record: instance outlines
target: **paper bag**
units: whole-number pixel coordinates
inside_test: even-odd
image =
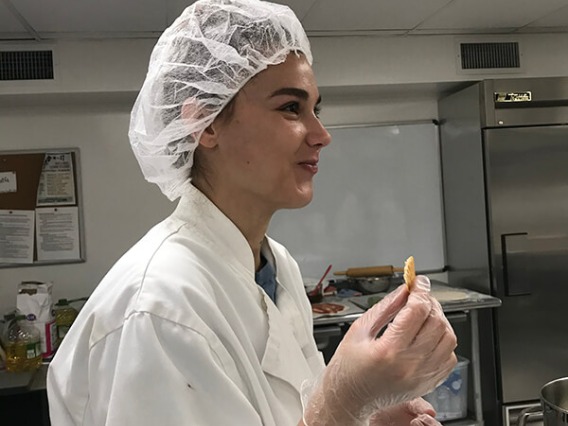
[[[25,281],[18,285],[17,306],[18,310],[30,320],[35,321],[35,325],[40,332],[41,340],[41,349],[43,358],[50,358],[55,352],[57,340],[57,335],[54,308],[52,298],[52,282],[47,282]]]

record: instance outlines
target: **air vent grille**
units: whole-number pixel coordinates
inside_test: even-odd
[[[485,42],[483,43],[461,43],[460,48],[461,52],[461,65],[463,70],[484,69],[495,69],[504,68],[509,69],[520,68],[519,42]]]
[[[0,81],[27,80],[51,80],[54,78],[53,65],[53,52],[50,50],[41,50],[37,51],[0,51]]]

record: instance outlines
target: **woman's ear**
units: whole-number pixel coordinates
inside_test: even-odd
[[[206,148],[213,148],[217,146],[217,137],[219,132],[217,130],[217,123],[215,119],[214,122],[205,128],[199,140],[199,144]]]
[[[215,147],[217,143],[216,138],[218,133],[216,130],[217,124],[215,119],[203,132],[199,141],[199,144],[207,148],[211,148]],[[186,102],[182,105],[181,114],[182,118],[185,119],[197,120],[202,119],[204,115],[201,110],[192,103]]]

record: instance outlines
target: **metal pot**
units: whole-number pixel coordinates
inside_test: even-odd
[[[348,280],[353,288],[360,291],[365,294],[373,294],[383,292],[387,292],[391,287],[402,283],[404,279],[401,274],[394,274],[390,276],[372,277],[350,277]]]
[[[568,426],[568,377],[564,377],[550,382],[543,386],[541,390],[540,399],[542,407],[530,408],[522,411],[519,416],[518,423],[519,426],[525,426],[527,421],[532,418],[538,417],[542,417],[544,422],[544,426]]]

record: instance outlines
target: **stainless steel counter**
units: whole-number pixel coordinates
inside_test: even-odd
[[[467,312],[478,309],[499,307],[501,304],[501,300],[491,296],[467,289],[450,287],[441,281],[432,280],[432,295],[438,299],[445,313],[460,312]],[[361,316],[369,306],[369,299],[381,299],[389,293],[384,292],[371,295],[359,296],[347,298],[329,297],[325,297],[323,302],[340,303],[348,307],[344,314],[320,315],[314,315],[314,327],[325,325],[347,323],[351,323]]]

